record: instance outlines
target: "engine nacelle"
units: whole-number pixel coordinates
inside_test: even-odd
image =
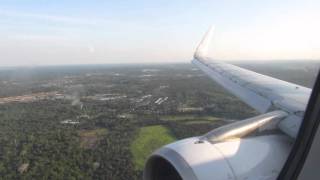
[[[292,140],[283,135],[263,135],[265,136],[250,137],[242,139],[232,139],[227,141],[214,143],[202,139],[198,137],[189,138],[167,145],[153,153],[147,161],[144,172],[144,180],[231,180],[255,180],[259,179],[268,180],[276,179],[284,164],[290,151],[292,144]]]

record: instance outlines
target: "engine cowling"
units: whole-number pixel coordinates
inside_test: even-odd
[[[283,166],[290,151],[292,144],[292,140],[283,135],[263,135],[265,136],[250,137],[242,139],[233,139],[223,142],[213,143],[198,137],[189,138],[167,145],[153,153],[149,158],[146,164],[144,172],[144,180],[214,180],[227,180],[270,179],[275,179]]]

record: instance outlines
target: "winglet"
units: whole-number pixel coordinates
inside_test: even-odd
[[[204,57],[208,55],[209,46],[212,39],[213,38],[214,30],[215,29],[214,26],[211,26],[208,31],[207,31],[205,35],[198,46],[195,53],[194,54],[194,58],[196,59],[200,57]]]

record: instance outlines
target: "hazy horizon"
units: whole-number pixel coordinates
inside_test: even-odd
[[[146,66],[151,65],[149,66],[160,65],[171,65],[180,64],[184,65],[188,64],[192,64],[190,59],[190,61],[184,61],[178,62],[180,61],[164,62],[126,62],[120,63],[112,62],[106,63],[86,64],[43,64],[35,65],[37,64],[29,65],[0,65],[0,71],[1,69],[14,68],[24,68],[43,67],[66,67],[71,66],[69,67],[76,66],[82,66],[80,67],[87,66],[91,67],[96,66],[140,66],[138,65]],[[271,59],[269,60],[226,60],[226,62],[233,64],[255,64],[261,64],[270,63],[274,65],[286,63],[292,64],[301,63],[308,64],[313,63],[317,64],[320,63],[320,59],[293,59],[289,60],[287,59],[279,60],[275,60]]]

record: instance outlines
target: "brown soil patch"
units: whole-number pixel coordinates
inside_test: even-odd
[[[99,141],[100,139],[101,141],[102,136],[106,134],[107,133],[107,129],[103,128],[98,128],[100,129],[88,130],[80,130],[79,134],[81,141],[80,146],[85,149],[94,149],[97,145]]]

